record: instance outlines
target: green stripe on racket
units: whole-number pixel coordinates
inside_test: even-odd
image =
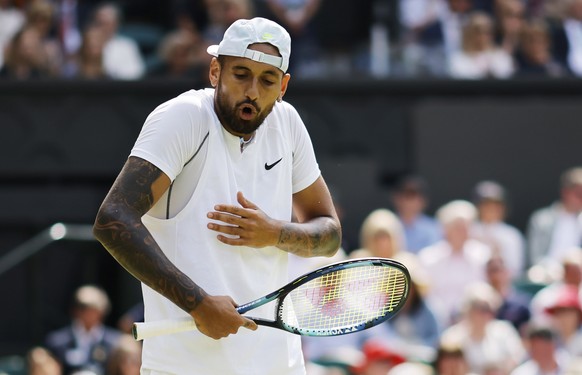
[[[409,295],[410,277],[409,272],[403,264],[394,260],[382,258],[361,258],[331,264],[301,276],[276,291],[236,308],[240,315],[262,305],[275,301],[276,306],[274,319],[248,317],[260,325],[284,330],[294,334],[309,336],[334,336],[352,333],[373,327],[393,317],[400,311]],[[154,321],[133,323],[133,334],[136,341],[152,337],[186,331],[198,330],[191,316],[170,320]]]

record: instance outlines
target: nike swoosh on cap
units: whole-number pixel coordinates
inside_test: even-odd
[[[280,162],[282,161],[282,158],[281,158],[275,162],[271,164],[264,163],[266,164],[264,166],[266,170],[270,170],[271,169]]]

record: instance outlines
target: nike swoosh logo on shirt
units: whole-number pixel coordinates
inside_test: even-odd
[[[282,161],[282,158],[281,158],[275,162],[271,164],[264,163],[266,164],[264,166],[266,170],[270,170],[271,169],[280,162]]]

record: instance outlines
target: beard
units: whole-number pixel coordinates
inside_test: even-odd
[[[222,124],[233,132],[239,134],[244,134],[246,135],[254,133],[264,121],[265,119],[272,110],[275,103],[274,101],[273,103],[262,111],[258,104],[256,102],[249,99],[239,102],[231,106],[226,95],[222,92],[220,79],[216,88],[215,109],[218,117]],[[248,107],[252,105],[257,114],[255,118],[251,120],[242,119],[239,114],[242,106]]]

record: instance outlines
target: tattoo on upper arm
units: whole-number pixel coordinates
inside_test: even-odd
[[[114,201],[121,202],[128,207],[132,207],[142,214],[145,214],[152,206],[154,202],[154,193],[152,188],[157,180],[162,176],[162,171],[150,163],[140,159],[131,158],[123,172],[122,178],[124,182],[124,186],[116,186],[115,192],[120,195]]]

